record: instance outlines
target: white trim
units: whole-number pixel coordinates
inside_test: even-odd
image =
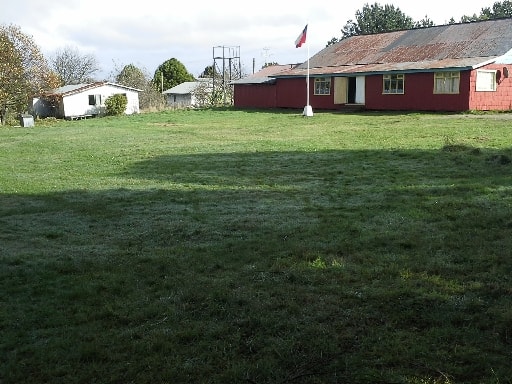
[[[481,63],[476,64],[472,66],[472,69],[477,69],[487,65],[495,63],[500,57],[495,57],[495,58],[485,61]]]
[[[495,70],[477,70],[476,76],[475,89],[478,92],[495,92],[497,89],[497,82],[496,75],[497,71]],[[492,75],[492,84],[492,88],[488,88],[488,85],[491,85],[491,84],[481,80],[479,83],[479,74],[488,74]],[[483,80],[489,80],[488,76]]]
[[[508,51],[508,52],[501,56],[496,59],[496,63],[499,64],[512,64],[512,49]]]

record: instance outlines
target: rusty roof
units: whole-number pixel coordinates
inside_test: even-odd
[[[319,75],[325,75],[359,73],[379,73],[391,71],[427,71],[437,69],[462,68],[473,68],[490,62],[512,50],[512,18],[500,19],[398,31],[378,34],[353,36],[323,49],[309,59],[310,74]],[[272,77],[303,76],[307,75],[307,64],[306,62],[289,71],[280,73]]]
[[[259,84],[272,83],[276,80],[271,77],[277,75],[281,73],[286,72],[296,67],[301,64],[287,64],[283,65],[270,65],[263,68],[257,72],[241,79],[230,82],[233,84]]]

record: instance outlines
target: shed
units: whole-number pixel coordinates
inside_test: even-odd
[[[212,80],[208,78],[199,78],[198,80],[189,82],[184,82],[161,93],[165,95],[168,106],[176,108],[197,107],[205,106],[209,101],[212,91]]]
[[[109,82],[97,82],[88,84],[67,85],[43,94],[33,100],[33,104],[32,109],[34,114],[40,117],[54,117],[59,118],[74,119],[99,116],[105,114],[105,100],[109,97],[115,94],[122,94],[126,96],[128,101],[125,114],[139,113],[139,93],[141,90]]]

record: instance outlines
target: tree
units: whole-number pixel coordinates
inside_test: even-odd
[[[163,107],[165,103],[164,98],[153,83],[146,71],[132,64],[125,65],[114,77],[115,82],[127,86],[138,89],[142,91],[139,95],[139,103],[141,109],[147,109],[154,108],[158,109]]]
[[[56,76],[49,67],[39,48],[31,36],[23,33],[19,27],[14,25],[5,26],[1,24],[0,29],[0,121],[3,125],[9,110],[19,113],[27,110],[30,98],[42,92],[55,88],[58,84],[58,80]]]
[[[463,23],[482,20],[487,20],[508,17],[512,17],[512,1],[507,0],[500,2],[495,2],[492,7],[486,7],[481,9],[480,15],[473,14],[472,16],[465,15],[461,17],[460,22]]]
[[[482,8],[480,18],[481,20],[492,19],[507,17],[512,17],[512,1],[505,0],[507,1],[497,2],[493,3],[492,9],[488,7]]]
[[[184,65],[178,60],[174,58],[171,58],[160,65],[154,73],[153,82],[162,92],[184,82],[189,81],[194,81],[195,79],[193,75],[189,73]]]
[[[92,54],[81,54],[76,47],[67,46],[58,50],[50,57],[50,63],[54,71],[57,73],[61,80],[62,85],[68,85],[86,83],[94,81],[94,74],[99,71],[99,66],[96,57]]]
[[[27,83],[24,75],[21,57],[10,40],[3,33],[0,37],[0,121],[3,126],[8,108],[21,109],[26,101],[24,91],[27,87]]]
[[[123,85],[138,89],[144,89],[148,81],[148,80],[143,71],[139,68],[132,64],[129,64],[124,66],[122,70],[119,72],[115,78],[115,82]]]
[[[199,75],[199,78],[210,78],[214,77],[215,71],[216,73],[214,66],[212,65],[205,67],[204,71]]]
[[[426,15],[425,16],[422,20],[415,22],[415,28],[421,28],[430,27],[434,26],[434,22]]]
[[[356,22],[350,20],[342,30],[344,38],[354,35],[380,33],[406,29],[410,29],[414,27],[414,23],[412,18],[404,14],[400,9],[388,4],[382,6],[377,3],[370,5],[367,2],[361,10],[356,11]]]
[[[326,46],[328,46],[338,43],[338,42],[342,40],[341,39],[334,37],[332,39],[327,42]]]
[[[278,65],[280,64],[277,62],[266,62],[268,63],[264,63],[262,67],[262,69],[266,68],[267,67]]]
[[[355,35],[370,34],[395,31],[398,30],[411,29],[417,27],[433,26],[433,22],[426,16],[422,21],[414,22],[412,18],[406,15],[398,8],[396,8],[392,5],[387,5],[382,6],[377,3],[370,5],[367,2],[361,10],[356,11],[355,20],[349,19],[343,27],[341,31],[342,35],[341,38],[334,37],[327,42],[327,46],[334,44],[342,40]]]

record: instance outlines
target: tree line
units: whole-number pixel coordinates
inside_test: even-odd
[[[68,46],[62,47],[47,57],[44,56],[32,36],[23,32],[19,26],[13,25],[0,25],[0,124],[4,125],[7,119],[14,120],[21,113],[27,112],[30,102],[33,97],[44,94],[65,85],[74,85],[95,82],[100,68],[98,61],[93,54],[81,53],[76,47]],[[107,80],[140,90],[139,99],[141,109],[161,108],[166,104],[162,92],[186,81],[194,81],[195,77],[186,69],[185,65],[175,58],[171,58],[162,63],[151,76],[148,71],[133,64],[119,65],[109,74]],[[206,67],[203,73],[199,77],[212,77],[213,67]]]
[[[378,3],[371,4],[366,3],[361,10],[356,11],[355,20],[349,19],[341,30],[341,36],[333,38],[327,42],[327,47],[351,36],[369,34],[379,33],[434,26],[434,22],[426,15],[422,20],[415,21],[409,16],[402,12],[399,8],[389,4],[381,5]],[[462,16],[459,22],[463,23],[508,17],[512,17],[512,1],[506,0],[499,2],[495,2],[492,7],[486,7],[482,8],[479,15],[475,14],[470,16],[466,15]],[[458,22],[452,17],[447,24],[454,24]]]

